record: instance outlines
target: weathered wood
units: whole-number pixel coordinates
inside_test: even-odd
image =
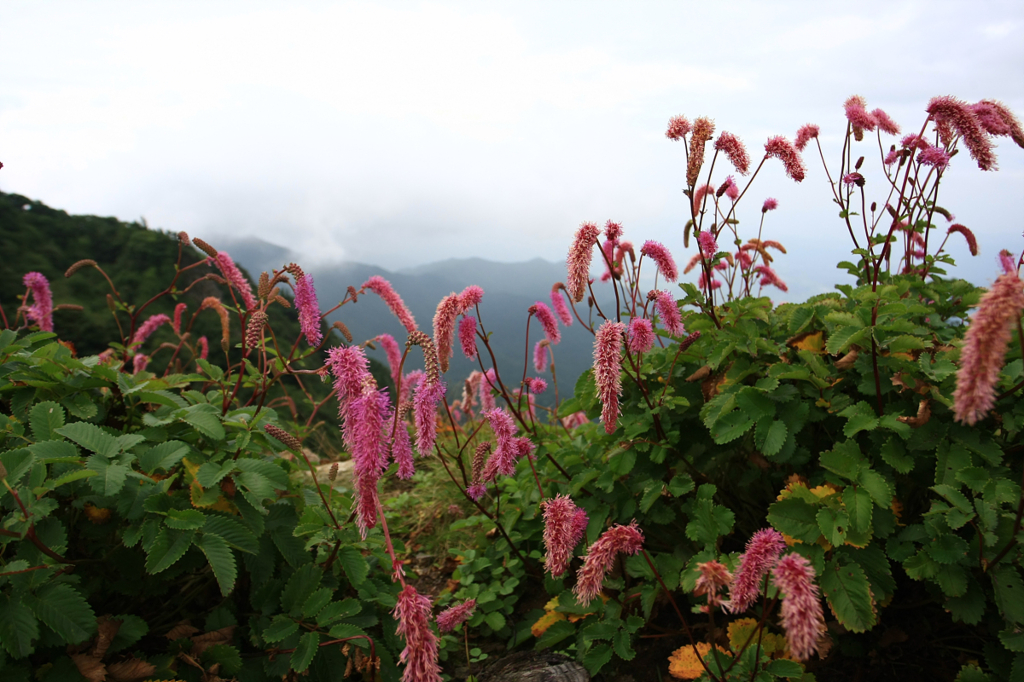
[[[492,662],[479,676],[479,682],[589,682],[590,676],[584,667],[575,661],[561,654],[539,651],[520,651]]]

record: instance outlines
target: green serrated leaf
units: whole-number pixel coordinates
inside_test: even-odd
[[[268,643],[273,644],[286,638],[298,631],[299,627],[298,623],[294,620],[286,616],[280,614],[275,616],[271,623],[264,631],[262,635],[263,639]]]
[[[194,530],[202,528],[206,521],[206,517],[201,511],[194,509],[188,509],[182,510],[172,509],[167,512],[167,518],[165,522],[168,527],[179,530]]]
[[[147,551],[146,571],[151,574],[157,574],[170,567],[182,557],[191,545],[194,535],[193,531],[175,531],[162,528]]]
[[[873,627],[876,621],[870,589],[869,582],[862,568],[854,562],[842,564],[833,559],[827,564],[820,581],[823,592],[838,620],[851,632],[863,632]]]
[[[93,471],[96,475],[89,480],[90,486],[98,495],[113,496],[120,492],[124,485],[129,471],[129,467],[116,463],[112,463],[98,454],[90,456],[86,466],[88,470]]]
[[[38,622],[31,610],[21,599],[15,596],[0,593],[0,643],[9,654],[16,659],[24,658],[33,652],[33,641],[39,637],[39,631]]]
[[[871,328],[858,328],[849,326],[847,327],[842,327],[832,332],[827,339],[825,347],[827,352],[832,355],[837,355],[843,352],[852,344],[859,344],[869,337],[871,332]]]
[[[820,458],[821,466],[849,480],[857,480],[860,472],[868,464],[855,440],[848,440],[841,443],[836,443],[832,450],[821,453]]]
[[[283,611],[296,616],[300,615],[303,605],[319,586],[323,573],[319,567],[309,562],[297,569],[289,579],[281,595],[281,606]]]
[[[73,441],[87,450],[108,459],[117,454],[120,450],[117,439],[99,427],[85,422],[76,422],[53,430],[57,433]]]
[[[172,440],[155,445],[139,457],[139,462],[143,470],[151,474],[159,468],[169,472],[189,451],[189,446],[181,441]]]
[[[765,668],[768,673],[777,677],[794,678],[801,678],[804,674],[804,668],[798,662],[787,659],[777,659],[770,662]]]
[[[333,594],[333,590],[325,587],[318,589],[311,594],[302,605],[302,616],[305,618],[314,618],[330,601]]]
[[[869,493],[873,501],[881,508],[886,509],[892,504],[893,495],[892,490],[886,478],[880,473],[871,469],[865,469],[858,475],[858,481],[863,488]]]
[[[76,589],[69,585],[49,583],[40,588],[33,594],[26,595],[22,598],[38,619],[59,635],[69,644],[78,644],[88,639],[96,629],[96,616],[86,600]]]
[[[966,514],[973,514],[974,509],[970,501],[958,489],[946,484],[940,484],[930,488],[935,492],[958,509]]]
[[[63,408],[57,403],[50,401],[37,403],[31,410],[29,420],[33,436],[36,441],[45,441],[54,439],[55,430],[65,425],[65,413]]]
[[[353,638],[359,635],[366,635],[365,631],[356,625],[349,623],[338,623],[331,627],[328,634],[333,639]],[[360,640],[354,638],[353,642],[357,644]]]
[[[239,672],[243,666],[240,652],[233,646],[225,644],[218,644],[210,647],[204,650],[201,656],[202,662],[209,668],[216,664],[220,666],[218,672],[222,674],[233,675]]]
[[[62,440],[50,440],[35,443],[28,448],[35,457],[35,461],[43,464],[71,462],[81,462],[79,452],[75,444]]]
[[[306,633],[301,637],[297,646],[291,656],[289,665],[292,670],[300,673],[305,671],[309,666],[319,647],[320,639],[320,632],[312,631]]]
[[[365,581],[369,573],[369,567],[365,559],[356,547],[344,546],[338,551],[338,560],[350,582],[354,586],[358,587]]]
[[[216,409],[208,403],[200,403],[189,407],[179,413],[179,419],[189,424],[206,437],[216,441],[224,440],[226,434]]]
[[[591,648],[583,657],[582,663],[592,677],[596,675],[611,659],[613,655],[612,646],[602,643]],[[560,621],[557,625],[565,621]]]
[[[761,450],[764,455],[771,458],[779,452],[786,441],[788,433],[785,423],[777,419],[772,421],[770,426],[767,430]]]
[[[993,587],[996,605],[1006,620],[1019,625],[1024,624],[1024,587],[1018,569],[1014,565],[1002,563],[993,567],[989,570]]]
[[[804,542],[811,543],[816,542],[821,534],[817,521],[817,508],[800,499],[790,497],[779,501],[771,505],[768,512],[768,521],[779,531]]]
[[[323,627],[330,625],[334,621],[356,615],[361,611],[362,607],[361,603],[355,599],[348,598],[339,602],[332,602],[326,605],[316,616],[318,626]]]
[[[718,419],[711,430],[711,434],[715,442],[719,445],[728,443],[738,438],[748,431],[754,424],[754,420],[740,410],[736,410],[726,414]]]
[[[932,539],[930,543],[925,546],[926,550],[935,561],[941,564],[952,564],[959,561],[966,556],[969,548],[967,542],[955,534],[949,533],[944,533]]]
[[[874,409],[865,401],[861,401],[840,411],[838,415],[849,419],[844,427],[844,434],[847,438],[851,438],[861,431],[870,431],[876,429],[880,421],[875,414]]]
[[[849,530],[849,521],[848,517],[845,513],[834,510],[828,507],[822,507],[817,513],[816,518],[819,528],[826,539],[834,546],[841,546],[846,543],[847,534]]]
[[[207,514],[205,518],[204,531],[220,536],[232,547],[246,553],[254,554],[258,552],[259,545],[256,536],[240,521],[232,517],[213,514]]]
[[[842,501],[849,517],[851,526],[854,530],[862,532],[870,531],[872,527],[873,505],[870,494],[861,487],[849,486],[842,492]]]
[[[897,437],[890,437],[882,447],[880,453],[883,460],[896,471],[902,474],[907,474],[914,468],[914,458],[907,454],[906,450],[901,440]]]
[[[237,576],[237,571],[234,556],[227,542],[219,536],[207,532],[203,532],[196,543],[199,548],[205,554],[217,580],[222,595],[226,597],[233,589]]]

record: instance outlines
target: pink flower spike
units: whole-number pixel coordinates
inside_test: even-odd
[[[486,485],[482,483],[478,483],[470,486],[466,492],[474,501],[479,501],[486,493]]]
[[[477,355],[477,349],[475,340],[477,327],[477,321],[475,317],[471,316],[466,316],[460,321],[458,333],[461,347],[466,358],[471,359],[475,359]]]
[[[970,229],[963,225],[957,223],[950,226],[947,231],[948,234],[955,232],[963,235],[968,244],[969,250],[972,256],[977,256],[979,252],[976,237]]]
[[[133,374],[137,374],[145,370],[149,362],[149,357],[142,354],[137,354],[132,357],[133,363]]]
[[[932,166],[938,171],[944,170],[948,167],[951,157],[943,148],[935,146],[929,146],[928,148],[920,152],[918,156],[919,163]]]
[[[976,312],[966,333],[954,395],[954,418],[958,421],[972,426],[984,417],[994,406],[999,375],[1012,334],[1013,326],[1024,310],[1024,286],[1016,271],[1012,256],[1004,259],[1003,266],[1007,271],[998,277],[988,292],[981,298]]]
[[[577,231],[569,251],[567,262],[567,280],[566,291],[574,302],[579,302],[583,300],[587,287],[590,264],[594,246],[600,233],[597,225],[591,222],[584,222]]]
[[[774,286],[784,292],[788,292],[788,287],[769,266],[763,265],[759,265],[754,268],[757,273],[761,275],[760,283],[761,287],[770,285]]]
[[[548,351],[549,341],[546,339],[542,339],[535,344],[533,356],[535,370],[538,372],[542,372],[548,370]]]
[[[141,344],[147,340],[160,326],[166,323],[170,323],[171,319],[165,314],[160,313],[149,317],[136,331],[132,339],[132,344]]]
[[[53,332],[53,326],[52,313],[53,309],[52,296],[49,283],[45,276],[38,272],[29,272],[24,275],[23,284],[31,291],[33,305],[27,308],[25,312],[26,322],[37,324],[42,332]]]
[[[550,298],[552,303],[552,307],[562,324],[567,327],[572,325],[573,321],[571,313],[565,300],[560,291],[565,289],[565,284],[558,282],[551,288]]]
[[[257,303],[252,291],[250,283],[242,274],[227,252],[219,251],[213,261],[228,282],[230,286],[237,290],[242,299],[245,309],[250,311],[256,308]]]
[[[705,259],[711,260],[718,251],[718,246],[714,236],[710,231],[701,231],[698,236],[698,242],[701,252]]]
[[[806,171],[798,152],[788,140],[781,136],[777,136],[769,139],[765,146],[766,156],[776,158],[783,162],[787,175],[796,182],[800,182],[804,179]]]
[[[676,282],[678,278],[678,272],[676,264],[671,254],[666,247],[657,241],[647,240],[641,248],[641,254],[647,256],[655,261],[662,276],[669,282]]]
[[[862,139],[864,130],[873,131],[878,124],[877,120],[866,110],[866,102],[864,98],[858,95],[853,95],[844,104],[845,113],[848,120],[852,126],[857,140]]]
[[[814,584],[815,572],[809,561],[799,554],[789,553],[778,562],[773,571],[773,582],[783,594],[781,611],[782,621],[791,650],[797,660],[806,660],[818,650],[818,642],[825,631],[825,626],[818,587]]]
[[[621,393],[621,350],[625,328],[623,323],[606,320],[596,332],[594,347],[594,374],[598,395],[602,404],[602,420],[609,435],[615,431],[619,408],[619,397]]]
[[[656,306],[660,319],[661,324],[664,329],[674,336],[682,336],[686,334],[685,328],[683,324],[680,312],[675,300],[669,291],[658,291],[656,294]]]
[[[389,365],[392,380],[397,388],[399,382],[399,375],[402,357],[402,353],[395,339],[390,334],[381,334],[374,338],[384,348]]]
[[[391,422],[390,401],[385,392],[378,390],[371,377],[363,382],[361,393],[346,404],[343,428],[343,439],[352,456],[353,466],[353,486],[355,495],[356,519],[361,535],[365,539],[369,529],[375,527],[377,522],[378,491],[377,486],[380,477],[387,467],[386,428]]]
[[[548,388],[546,381],[541,378],[535,377],[533,378],[528,378],[526,382],[530,392],[535,395],[543,394]]]
[[[951,125],[962,138],[972,158],[978,163],[978,167],[982,170],[996,170],[996,158],[992,148],[992,143],[972,110],[963,102],[951,96],[934,97],[930,102],[926,110],[937,124]]]
[[[1005,274],[1016,274],[1018,269],[1017,262],[1014,258],[1014,254],[1005,249],[1000,251],[999,255],[1000,263]]]
[[[890,135],[898,135],[900,132],[900,127],[882,110],[877,108],[871,112],[871,114],[875,121],[879,130]]]
[[[769,211],[777,209],[778,204],[777,200],[773,198],[767,198],[764,202],[762,209],[762,213],[765,213]]]
[[[538,301],[530,308],[531,314],[535,315],[542,325],[547,339],[553,345],[558,344],[561,339],[560,333],[557,322],[552,312],[548,306],[542,302]]]
[[[797,150],[802,152],[811,139],[817,139],[820,131],[819,125],[811,124],[806,124],[798,130],[794,144]]]
[[[395,426],[395,431],[391,446],[392,459],[398,466],[397,476],[401,479],[408,480],[414,475],[415,469],[411,439],[404,421],[400,419],[396,426],[389,421],[385,428],[389,429]]]
[[[514,475],[516,463],[519,455],[518,446],[515,442],[516,427],[511,415],[501,409],[494,408],[482,414],[488,421],[494,434],[497,445],[486,464],[481,477],[484,481],[493,479],[498,473],[508,476]]]
[[[609,241],[616,242],[620,239],[623,233],[623,229],[620,223],[609,220],[606,223],[604,232],[606,237]]]
[[[459,313],[462,314],[478,305],[482,299],[484,292],[482,288],[476,285],[469,285],[459,295]]]
[[[362,394],[364,382],[372,378],[369,372],[369,363],[362,348],[358,346],[331,348],[328,352],[327,364],[334,378],[334,385],[339,403],[339,416],[344,419],[346,407],[350,401]]]
[[[650,320],[638,317],[635,317],[630,320],[628,332],[629,346],[630,353],[639,354],[647,352],[653,348],[654,342],[654,334],[652,325]]]
[[[175,308],[172,325],[173,330],[179,335],[181,332],[181,327],[182,315],[187,309],[187,303],[178,303]]]
[[[498,385],[496,374],[493,368],[486,371],[481,379],[480,385],[481,389],[480,392],[481,410],[486,412],[495,408],[495,397],[491,389],[497,389]]]
[[[437,308],[433,321],[433,336],[441,371],[446,373],[449,368],[449,362],[454,353],[453,344],[455,332],[455,322],[460,310],[460,301],[459,296],[453,292],[441,300]]]
[[[443,633],[450,632],[466,621],[473,615],[476,605],[475,599],[469,599],[444,611],[437,616],[436,620],[439,630]]]
[[[579,604],[586,606],[600,594],[605,576],[612,566],[616,555],[621,552],[631,556],[641,552],[644,538],[634,519],[630,526],[614,525],[602,534],[590,548],[578,573],[577,583],[573,589]]]
[[[440,382],[430,382],[425,379],[417,386],[413,400],[413,410],[416,429],[416,448],[421,457],[432,454],[436,438],[436,414],[437,406],[444,396],[446,387]]]
[[[312,276],[299,270],[299,275],[295,277],[294,298],[295,305],[298,310],[301,331],[305,337],[308,345],[315,348],[319,346],[323,339],[321,328],[320,309]]]
[[[729,585],[732,581],[733,577],[726,567],[715,559],[711,561],[697,564],[697,569],[700,574],[696,580],[694,594],[696,596],[707,595],[707,606],[717,606],[723,602],[718,593],[720,589]]]
[[[417,329],[415,320],[402,299],[394,290],[389,282],[377,274],[364,282],[361,288],[372,291],[382,298],[392,312],[410,333]]]
[[[208,342],[207,337],[201,336],[198,341],[199,349],[199,359],[207,360],[208,354]]]
[[[399,392],[399,404],[408,402],[416,389],[422,381],[427,377],[423,370],[413,370],[405,375],[401,383],[401,388]]]
[[[724,605],[727,611],[736,614],[746,611],[761,593],[762,579],[775,564],[779,556],[786,546],[783,536],[775,529],[767,528],[755,533],[747,543],[745,552],[740,556],[739,565],[730,588],[730,600]]]
[[[708,207],[705,199],[709,194],[713,197],[710,202],[710,208],[714,209],[714,189],[710,184],[706,184],[699,187],[695,190],[692,210],[694,215],[699,213]]]
[[[731,133],[723,131],[715,143],[715,149],[724,152],[739,173],[746,175],[749,171],[750,160],[744,145],[740,139]]]
[[[1006,105],[996,100],[982,100],[972,108],[978,118],[981,125],[991,134],[997,136],[1009,136],[1019,146],[1024,148],[1024,130],[1018,120]],[[978,113],[978,107],[984,107],[986,112],[983,119],[983,115]],[[1002,122],[1001,126],[995,124],[996,117]]]
[[[675,116],[670,119],[666,133],[666,137],[672,140],[677,141],[681,139],[691,131],[692,127],[688,120],[682,116]]]
[[[563,495],[557,496],[541,503],[545,525],[544,532],[544,542],[546,550],[545,561],[545,570],[555,578],[561,577],[568,568],[573,550],[582,538],[587,526],[588,520],[586,512],[575,505],[570,497]]]
[[[411,585],[405,585],[399,594],[393,614],[398,621],[397,634],[403,637],[407,643],[398,660],[406,665],[402,678],[403,682],[441,682],[441,669],[438,663],[438,638],[429,625],[431,614],[431,601],[429,597],[422,595]]]

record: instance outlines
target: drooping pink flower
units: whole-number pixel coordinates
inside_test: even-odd
[[[514,475],[518,452],[516,444],[514,443],[516,427],[512,417],[505,410],[494,408],[483,413],[491,427],[497,444],[486,464],[483,471],[482,480],[491,480],[498,473],[508,476]]]
[[[915,133],[904,136],[901,140],[900,145],[902,149],[915,149],[922,150],[926,149],[931,145],[919,134]]]
[[[733,578],[727,567],[716,560],[698,563],[697,568],[700,574],[696,580],[694,592],[695,596],[707,595],[707,603],[708,607],[721,605],[722,601],[718,591],[730,584]]]
[[[683,324],[680,312],[675,300],[669,291],[657,291],[655,301],[661,324],[664,329],[674,336],[682,336],[686,334],[685,328]]]
[[[978,254],[978,247],[976,238],[972,231],[967,227],[957,223],[950,226],[947,231],[948,234],[955,232],[963,235],[968,244],[971,255],[976,257]]]
[[[377,482],[387,466],[386,425],[390,425],[390,401],[385,392],[378,390],[371,377],[363,382],[361,393],[350,400],[346,406],[342,432],[345,443],[351,453],[353,464],[353,482],[356,511],[356,523],[364,540],[369,529],[376,526],[378,497]]]
[[[715,143],[715,149],[724,152],[739,173],[746,175],[749,171],[750,160],[744,145],[740,139],[731,133],[727,132],[722,132]]]
[[[714,188],[709,184],[705,184],[695,189],[692,209],[694,215],[699,214],[706,206],[705,198],[710,194],[714,198]],[[712,198],[711,202],[711,208],[714,208],[714,200]]]
[[[198,341],[199,349],[199,359],[207,359],[209,350],[208,341],[207,337],[201,336]]]
[[[545,555],[545,570],[555,578],[561,577],[568,568],[573,550],[582,538],[587,526],[588,520],[586,512],[575,504],[569,496],[559,495],[541,503],[545,525],[544,533]]]
[[[475,359],[477,355],[476,339],[477,319],[472,316],[466,316],[460,321],[458,333],[461,347],[466,358],[471,359]]]
[[[779,159],[784,164],[787,175],[796,182],[800,182],[804,179],[806,171],[801,158],[794,146],[785,138],[781,136],[777,136],[769,139],[765,146],[767,156]]]
[[[393,614],[398,621],[397,634],[405,639],[406,643],[399,660],[406,665],[402,678],[403,682],[441,682],[441,669],[438,663],[438,637],[430,627],[429,623],[431,616],[431,601],[429,597],[422,595],[411,585],[405,585],[399,594]]]
[[[798,130],[794,144],[797,150],[802,152],[810,140],[818,138],[820,130],[819,126],[814,124],[806,124]]]
[[[334,386],[339,404],[339,417],[345,419],[346,407],[350,401],[362,394],[365,381],[371,377],[369,370],[369,364],[362,347],[356,346],[331,348],[328,352],[327,365],[334,378]]]
[[[705,259],[711,260],[718,251],[718,246],[715,237],[708,229],[699,233],[698,238],[698,242],[701,252]]]
[[[182,302],[177,304],[174,311],[172,327],[175,333],[181,334],[181,323],[183,314],[187,309],[187,304]]]
[[[45,276],[38,272],[29,272],[24,275],[23,284],[30,290],[33,304],[25,309],[26,322],[38,325],[41,331],[52,332],[53,326],[52,313],[53,309],[52,296],[48,280]]]
[[[539,372],[547,371],[548,367],[548,349],[549,343],[547,339],[542,339],[536,343],[534,348],[533,359],[535,370]]]
[[[242,274],[227,252],[219,251],[213,261],[231,287],[237,290],[243,302],[245,308],[250,311],[256,308],[257,303],[252,291],[250,283]]]
[[[623,323],[606,320],[596,332],[594,347],[594,374],[598,395],[602,404],[602,420],[609,435],[615,431],[619,410],[619,397],[621,393],[621,351],[625,327]]]
[[[404,327],[411,333],[417,329],[416,323],[411,313],[401,298],[394,290],[390,283],[380,275],[375,275],[362,284],[362,289],[368,289],[379,295]]]
[[[584,222],[576,232],[567,259],[567,279],[566,292],[575,303],[583,300],[587,286],[593,247],[597,241],[600,231],[596,224],[589,222]]]
[[[996,100],[983,100],[972,107],[980,123],[986,131],[995,136],[1010,136],[1018,146],[1024,147],[1024,130],[1018,120],[1006,105]],[[980,107],[984,108],[985,114],[978,113]],[[1000,121],[1002,125],[996,125],[996,118]]]
[[[482,288],[476,285],[468,285],[459,295],[459,314],[462,314],[478,305],[482,299],[484,292]]]
[[[537,301],[530,308],[530,313],[534,315],[541,323],[546,337],[552,345],[558,344],[561,339],[560,331],[556,320],[550,308],[542,302]]]
[[[585,606],[600,594],[604,578],[612,566],[616,555],[620,552],[629,555],[635,555],[641,551],[644,538],[635,521],[627,526],[617,524],[605,531],[589,549],[577,576],[577,583],[573,589],[579,603]]]
[[[688,120],[683,116],[675,116],[670,119],[666,133],[666,137],[672,140],[677,141],[681,139],[691,131],[692,127]]]
[[[475,501],[479,501],[486,493],[486,485],[483,483],[476,483],[467,488],[467,494]]]
[[[818,642],[825,631],[825,627],[818,586],[813,582],[816,576],[812,565],[807,559],[797,553],[790,553],[778,561],[772,573],[775,586],[783,593],[781,612],[783,627],[786,632],[789,647],[797,660],[806,660],[818,650]]]
[[[608,220],[606,223],[604,232],[607,239],[612,242],[617,242],[621,237],[623,233],[623,229],[621,224],[612,220]]]
[[[483,375],[480,385],[481,387],[480,393],[481,405],[481,411],[487,411],[495,408],[495,397],[491,389],[498,389],[498,382],[493,368],[487,370]]]
[[[476,604],[475,599],[469,599],[459,604],[454,606],[444,611],[437,616],[436,620],[439,630],[443,633],[450,632],[470,618],[475,610]]]
[[[526,379],[527,387],[532,394],[537,395],[544,393],[547,389],[548,385],[544,379],[536,377]]]
[[[388,362],[392,380],[397,388],[399,382],[399,374],[401,366],[402,354],[397,342],[391,335],[384,333],[374,338],[381,345],[385,351]]]
[[[980,170],[996,170],[996,158],[992,148],[992,143],[972,110],[962,101],[950,96],[934,97],[929,103],[926,111],[936,123],[952,126],[961,137],[971,156],[978,163]]]
[[[132,357],[133,363],[133,374],[137,374],[145,370],[150,360],[149,356],[141,354],[137,354]]]
[[[1018,267],[1014,258],[1014,254],[1005,249],[1000,251],[999,255],[1000,263],[1004,272],[1008,274],[1013,273],[1017,273]]]
[[[449,362],[454,353],[453,344],[455,332],[455,324],[460,308],[460,302],[459,295],[454,292],[442,299],[437,308],[433,320],[433,336],[441,371],[446,373],[449,368]]]
[[[671,254],[666,247],[657,241],[647,240],[641,248],[641,254],[646,256],[654,260],[662,276],[669,282],[675,282],[678,278],[678,272],[676,264]]]
[[[572,325],[573,319],[567,304],[560,291],[565,289],[565,284],[558,282],[551,288],[550,297],[552,303],[552,307],[562,324],[567,327]]]
[[[308,344],[314,348],[319,346],[323,339],[321,328],[321,313],[314,284],[312,275],[299,270],[295,279],[294,296],[294,302],[298,311],[301,330]]]
[[[784,292],[788,292],[788,287],[778,276],[772,268],[766,265],[758,265],[753,269],[761,276],[760,283],[761,286],[774,286]]]
[[[877,108],[871,112],[871,116],[875,121],[879,130],[890,135],[898,135],[900,132],[900,126],[892,120],[887,113],[880,109]]]
[[[630,320],[628,332],[628,344],[630,352],[636,354],[644,353],[653,348],[655,337],[651,321],[645,318],[635,317]]]
[[[777,209],[778,204],[777,200],[773,198],[766,198],[762,207],[762,213],[765,213],[769,211]]]
[[[444,396],[445,392],[445,386],[441,381],[430,382],[429,376],[417,386],[413,400],[413,411],[416,430],[416,448],[421,456],[427,456],[432,453],[436,439],[436,414],[437,406]]]
[[[859,186],[863,186],[865,181],[863,175],[858,172],[851,172],[842,177],[842,182],[848,186],[856,184]]]
[[[405,481],[411,479],[415,472],[415,468],[410,435],[404,421],[400,419],[396,426],[389,421],[385,428],[389,429],[394,428],[395,432],[391,444],[392,460],[398,464],[397,476]]]
[[[883,165],[890,166],[903,156],[894,146],[893,146],[887,154],[883,160]]]
[[[950,162],[950,156],[943,148],[936,146],[929,146],[928,148],[920,152],[918,156],[919,163],[926,165],[934,166],[938,172],[946,169]]]
[[[413,370],[405,375],[401,383],[401,388],[399,392],[399,402],[404,403],[408,402],[416,389],[422,381],[427,377],[423,370]]]
[[[992,287],[982,298],[966,332],[954,396],[954,415],[956,420],[972,426],[986,415],[995,403],[998,378],[1012,334],[1012,329],[1024,309],[1024,284],[1018,275],[1011,258],[1006,272],[998,277]]]
[[[136,331],[132,339],[132,344],[141,344],[147,340],[160,326],[166,323],[170,323],[171,319],[165,314],[160,313],[150,316]]]
[[[702,255],[700,251],[699,251],[691,257],[683,271],[683,274],[687,274],[692,271],[694,267],[701,263]]]
[[[746,611],[761,593],[763,578],[775,564],[786,545],[781,533],[771,528],[766,528],[755,533],[747,543],[745,552],[740,556],[739,565],[730,588],[730,598],[724,607],[730,612],[736,614]]]
[[[566,429],[571,430],[584,424],[590,423],[590,421],[587,417],[585,412],[579,411],[566,416],[561,420]]]
[[[704,117],[700,117],[695,120],[690,143],[687,170],[687,184],[690,188],[695,186],[704,160],[706,143],[714,135],[715,125],[711,119]]]
[[[852,127],[857,141],[862,139],[864,130],[873,131],[878,123],[874,116],[866,110],[866,100],[862,97],[858,95],[853,95],[844,104],[846,116]]]

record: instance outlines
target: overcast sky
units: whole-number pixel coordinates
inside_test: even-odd
[[[683,149],[663,136],[670,115],[706,116],[743,139],[756,159],[769,135],[793,136],[801,123],[819,123],[828,161],[834,165],[845,124],[841,103],[858,93],[909,129],[919,129],[929,97],[950,93],[966,100],[999,99],[1024,117],[1024,2],[1006,2],[629,2],[347,3],[25,2],[5,0],[0,9],[0,187],[75,213],[110,215],[215,240],[249,235],[298,250],[309,263],[346,259],[396,268],[452,257],[480,256],[498,260],[563,259],[574,230],[582,220],[620,220],[631,240],[659,239],[685,261],[681,230],[686,218]],[[764,196],[780,200],[765,230],[789,247],[790,256],[777,263],[780,274],[797,285],[828,289],[833,265],[850,249],[817,156],[807,155],[808,177],[800,186],[787,179],[777,161],[769,164],[753,186],[741,228],[753,231]],[[1024,247],[1024,151],[1003,138],[998,147],[1000,171],[982,174],[964,153],[955,159],[939,201],[978,234],[983,254],[972,262],[960,243],[952,248],[964,275],[984,284],[994,276],[998,249]]]

